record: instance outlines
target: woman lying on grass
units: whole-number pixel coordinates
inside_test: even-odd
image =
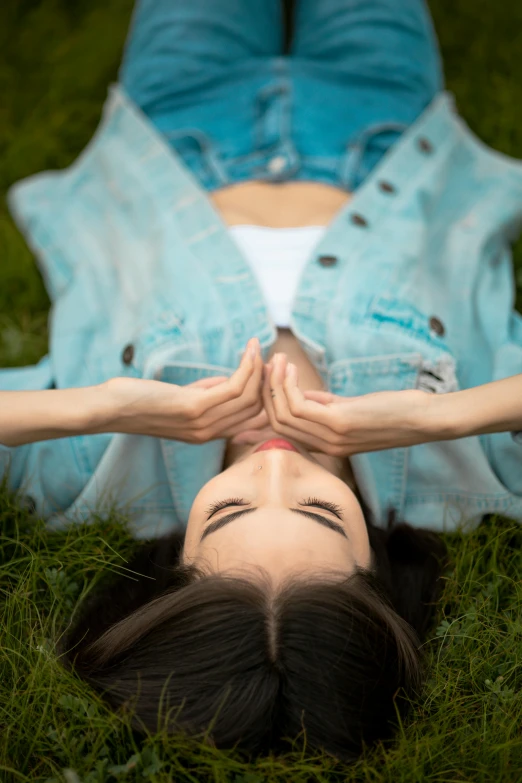
[[[0,372],[0,465],[13,490],[24,492],[51,530],[82,521],[116,500],[128,514],[131,532],[148,541],[128,568],[140,575],[108,582],[78,615],[63,647],[64,660],[118,708],[130,709],[137,730],[166,729],[203,736],[220,748],[236,746],[249,752],[282,751],[302,730],[307,744],[349,761],[377,740],[390,737],[398,715],[421,690],[424,671],[421,648],[431,621],[446,550],[436,533],[479,524],[483,515],[496,511],[522,520],[521,443],[522,325],[514,310],[510,243],[522,215],[522,166],[478,143],[458,117],[444,85],[431,21],[422,0],[364,2],[299,0],[289,51],[284,50],[279,2],[141,0],[136,9],[118,86],[111,90],[100,128],[86,151],[69,170],[20,182],[10,193],[11,207],[40,261],[53,302],[50,352],[37,366]]]

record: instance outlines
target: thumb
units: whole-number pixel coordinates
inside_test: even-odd
[[[322,404],[326,404],[334,402],[339,399],[336,395],[330,392],[317,390],[307,390],[303,391],[303,395],[306,399],[315,401]]]
[[[227,380],[228,380],[228,376],[213,376],[200,379],[188,385],[189,387],[204,388],[212,388],[217,385]]]

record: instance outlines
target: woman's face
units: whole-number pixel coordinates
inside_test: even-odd
[[[370,568],[371,553],[367,529],[361,508],[353,491],[340,477],[342,471],[339,460],[324,454],[309,451],[296,441],[290,441],[295,450],[272,448],[256,451],[263,443],[244,446],[228,446],[224,470],[204,485],[194,500],[187,525],[182,562],[197,565],[208,573],[238,573],[254,575],[256,567],[260,566],[267,571],[274,585],[291,573],[342,570],[347,576],[356,566]],[[212,505],[227,503],[226,507],[213,511]],[[267,440],[266,429],[263,434],[263,442]],[[220,522],[224,525],[214,530]]]

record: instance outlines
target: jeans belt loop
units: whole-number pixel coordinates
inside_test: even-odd
[[[390,131],[396,131],[403,132],[407,127],[406,123],[392,122],[384,122],[371,125],[367,127],[355,136],[355,140],[349,143],[347,152],[341,161],[340,172],[341,183],[349,189],[353,189],[353,183],[357,180],[361,173],[360,168],[368,145],[373,138],[383,133]]]
[[[227,173],[214,147],[206,134],[195,128],[187,128],[167,133],[168,140],[175,140],[185,138],[190,138],[198,145],[204,164],[215,179],[218,187],[228,184],[229,180]]]

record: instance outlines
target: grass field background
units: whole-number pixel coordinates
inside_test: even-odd
[[[120,781],[263,783],[267,781],[335,782],[492,781],[515,783],[522,780],[522,527],[513,521],[491,516],[474,534],[446,536],[453,564],[447,574],[439,614],[426,646],[432,664],[424,698],[414,705],[392,748],[368,751],[356,765],[346,766],[323,754],[299,749],[283,758],[269,758],[248,766],[237,753],[217,751],[197,741],[168,738],[160,733],[138,743],[123,717],[112,714],[89,689],[62,668],[52,650],[79,602],[109,570],[121,570],[136,545],[116,520],[97,520],[91,525],[52,535],[16,503],[4,488],[0,494],[0,782],[41,781],[66,783]],[[45,169],[61,168],[71,163],[89,140],[97,124],[108,84],[115,79],[132,6],[131,0],[2,0],[0,7],[0,187],[3,195],[13,181]],[[460,113],[483,142],[522,160],[522,2],[516,0],[433,0],[430,4],[443,53],[447,86],[455,95]],[[0,367],[34,364],[47,351],[49,299],[34,259],[11,220],[3,197],[0,203]],[[513,249],[518,286],[517,309],[522,303],[522,244]]]

